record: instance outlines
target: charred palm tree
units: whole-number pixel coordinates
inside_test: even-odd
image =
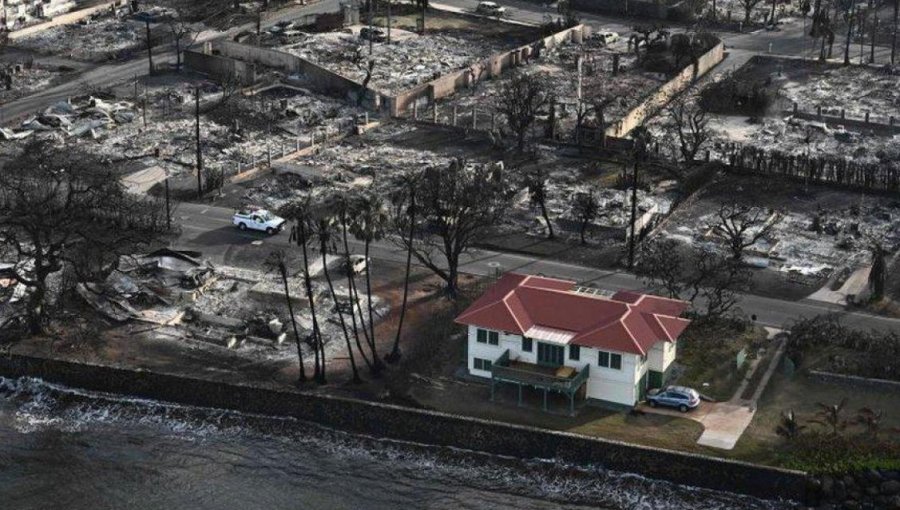
[[[288,281],[288,275],[284,252],[279,250],[271,252],[265,263],[266,267],[271,271],[277,271],[281,277],[284,288],[285,296],[296,344],[298,358],[299,372],[299,377],[298,384],[302,384],[306,379],[304,363],[300,337],[293,309]]]
[[[407,250],[403,295],[397,329],[392,350],[385,358],[388,363],[395,363],[399,361],[402,355],[399,344],[407,306],[412,255],[413,239],[415,234],[416,218],[416,189],[418,182],[416,176],[411,174],[405,177],[401,187],[402,191],[395,196],[396,210],[394,219],[401,227],[405,226],[408,233],[406,242]]]
[[[362,311],[359,302],[358,292],[356,292],[355,275],[351,259],[348,238],[348,230],[350,229],[351,201],[342,196],[335,196],[335,211],[341,227],[344,253],[344,259],[347,275],[348,290],[351,306],[350,314],[352,330],[356,346],[365,364],[372,373],[376,372],[375,366],[369,360],[361,343],[359,329],[362,328],[368,345],[369,337],[364,324]],[[360,323],[357,327],[357,311],[359,311]]]
[[[295,242],[302,252],[303,280],[311,315],[313,330],[312,337],[308,342],[313,349],[315,361],[314,370],[314,379],[320,384],[326,383],[324,344],[318,322],[309,269],[308,243],[310,242],[310,233],[312,229],[311,209],[308,197],[287,205],[280,213],[286,218],[291,219],[295,222],[290,235],[290,242]]]
[[[383,238],[388,222],[388,214],[383,200],[373,191],[368,191],[355,202],[354,219],[352,230],[354,237],[364,242],[364,257],[366,264],[366,284],[368,323],[369,333],[368,338],[373,360],[373,368],[376,373],[384,367],[377,354],[372,295],[370,253],[370,247],[372,242]]]
[[[328,199],[316,217],[316,226],[315,235],[318,241],[323,265],[323,271],[334,305],[345,340],[353,374],[353,383],[362,383],[355,360],[349,333],[347,329],[347,325],[340,307],[328,266],[327,255],[332,252],[336,251],[335,241],[333,233],[336,225],[335,204],[333,199]]]

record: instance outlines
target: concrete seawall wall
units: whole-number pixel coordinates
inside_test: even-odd
[[[17,355],[0,356],[0,375],[7,377],[30,376],[73,387],[116,393],[189,405],[218,408],[277,416],[290,416],[347,431],[400,440],[468,449],[523,458],[546,458],[581,464],[599,464],[611,470],[634,473],[679,484],[747,494],[763,498],[801,499],[805,490],[806,476],[802,473],[652,448],[571,434],[416,409],[329,396],[237,385],[144,371],[139,371]]]

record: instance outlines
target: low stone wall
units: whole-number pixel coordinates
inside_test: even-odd
[[[654,115],[680,93],[718,64],[724,59],[724,44],[720,42],[699,58],[696,64],[690,65],[685,68],[677,75],[663,85],[626,114],[622,119],[608,126],[605,132],[607,137],[624,137],[647,119]]]
[[[891,391],[900,391],[900,381],[896,381],[881,379],[868,378],[823,371],[809,370],[808,372],[811,377],[825,382],[850,386],[860,386]]]
[[[684,485],[741,493],[763,498],[783,498],[797,500],[804,496],[807,476],[803,473],[577,435],[466,417],[338,397],[223,383],[165,374],[77,363],[54,359],[9,354],[0,358],[0,375],[7,377],[29,376],[64,385],[91,390],[117,393],[182,404],[226,409],[277,416],[290,416],[346,431],[412,442],[468,449],[523,458],[541,458],[581,464],[600,464],[609,469],[635,473]]]
[[[206,75],[221,79],[226,79],[235,78],[241,85],[248,86],[256,82],[256,78],[255,66],[246,62],[235,59],[191,50],[188,50],[183,52],[184,64],[186,67]]]
[[[59,26],[75,23],[105,10],[110,10],[125,4],[125,0],[114,0],[114,1],[60,15],[48,21],[29,26],[18,30],[13,31],[8,34],[9,40],[13,41],[30,36],[48,29]]]

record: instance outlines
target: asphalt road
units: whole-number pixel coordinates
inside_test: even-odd
[[[292,250],[286,231],[271,237],[261,233],[239,231],[231,223],[233,210],[225,208],[187,203],[181,203],[174,214],[183,231],[173,245],[178,248],[198,250],[215,263],[236,265],[260,270],[267,254],[274,249]],[[460,267],[461,272],[483,276],[510,271],[569,279],[579,283],[609,290],[647,290],[639,278],[627,272],[597,269],[540,258],[478,249],[465,254]],[[758,324],[775,327],[785,327],[801,317],[811,317],[830,312],[841,312],[847,325],[868,329],[900,331],[900,320],[863,313],[849,313],[836,306],[808,300],[787,301],[747,294],[741,297],[739,304],[742,311],[748,315],[756,315]],[[370,252],[373,259],[401,264],[405,262],[406,251],[389,241],[373,244]],[[361,251],[361,243],[351,242],[352,249]]]

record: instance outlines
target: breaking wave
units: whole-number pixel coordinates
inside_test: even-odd
[[[67,432],[97,431],[107,427],[113,429],[150,428],[152,433],[191,442],[264,442],[319,456],[326,455],[350,465],[371,463],[389,466],[391,474],[413,482],[418,480],[572,504],[581,504],[614,509],[680,510],[685,509],[715,510],[734,509],[773,510],[793,507],[792,503],[767,501],[740,495],[687,487],[587,465],[572,465],[549,459],[524,460],[458,449],[389,440],[347,433],[290,418],[278,418],[213,409],[193,407],[69,388],[30,378],[10,379],[0,377],[0,428],[9,427],[22,434],[33,434],[49,430]]]

